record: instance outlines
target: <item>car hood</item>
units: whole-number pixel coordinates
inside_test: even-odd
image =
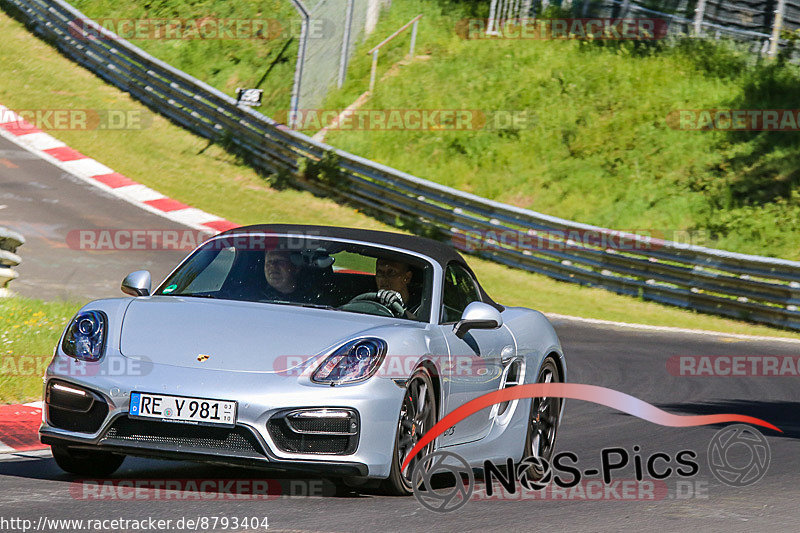
[[[400,322],[392,319],[347,312],[248,302],[209,300],[196,298],[156,296],[151,298],[134,300],[128,308],[123,320],[119,351],[124,355],[161,364],[186,367],[238,371],[277,372],[285,370],[371,329]]]

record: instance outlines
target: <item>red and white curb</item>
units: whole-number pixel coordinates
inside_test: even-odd
[[[39,443],[38,430],[42,420],[42,413],[43,405],[41,401],[23,405],[0,405],[0,454],[21,452],[45,449],[49,446]]]
[[[217,216],[192,207],[170,198],[125,176],[69,147],[64,143],[27,122],[13,111],[0,104],[0,136],[51,163],[69,174],[106,191],[117,197],[141,208],[192,228],[212,234],[238,227],[239,225]]]
[[[140,208],[191,228],[213,234],[235,228],[239,225],[217,216],[192,207],[170,198],[125,176],[71,148],[61,141],[35,127],[11,110],[0,104],[0,135],[21,148],[56,166],[65,172]],[[46,449],[39,441],[38,430],[42,420],[42,402],[22,405],[0,405],[0,454],[4,454]]]

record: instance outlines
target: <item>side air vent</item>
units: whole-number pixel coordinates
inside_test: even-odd
[[[523,383],[524,379],[524,367],[521,359],[513,359],[508,365],[504,371],[500,388],[503,389],[519,385]],[[498,405],[497,417],[502,416],[508,409],[510,402],[503,402]]]

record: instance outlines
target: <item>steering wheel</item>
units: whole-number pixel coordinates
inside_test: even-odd
[[[398,302],[393,302],[391,306],[387,306],[378,301],[378,292],[370,292],[361,294],[355,297],[348,303],[340,307],[342,310],[372,314],[376,314],[381,316],[402,317],[405,315],[405,308]]]

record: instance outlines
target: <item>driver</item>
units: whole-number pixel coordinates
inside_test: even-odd
[[[393,303],[398,302],[403,307],[406,318],[414,320],[421,304],[410,302],[410,297],[409,285],[413,276],[413,272],[407,263],[380,258],[376,262],[376,268],[375,279],[378,290],[377,301],[390,309]]]
[[[307,299],[307,295],[305,291],[300,288],[299,277],[301,267],[292,262],[290,251],[271,250],[266,252],[264,263],[264,272],[268,284],[267,291],[268,297],[278,300],[283,300],[290,299],[294,301],[303,301]]]

